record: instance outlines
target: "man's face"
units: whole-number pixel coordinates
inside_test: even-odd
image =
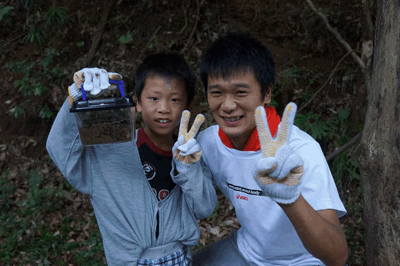
[[[237,72],[236,74],[224,79],[221,77],[208,77],[208,87],[207,89],[208,103],[214,118],[224,133],[229,136],[237,149],[242,150],[247,142],[252,132],[256,125],[254,116],[255,110],[258,106],[263,106],[271,101],[271,90],[262,98],[261,88],[259,83],[252,72]]]
[[[178,79],[166,79],[159,77],[150,77],[146,79],[140,99],[137,103],[137,111],[142,113],[142,117],[145,124],[144,130],[151,140],[156,144],[160,138],[167,139],[171,139],[175,128],[179,126],[182,112],[187,106],[187,94],[184,82]]]

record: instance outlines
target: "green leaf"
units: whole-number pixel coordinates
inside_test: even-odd
[[[17,106],[13,108],[9,111],[11,115],[14,115],[12,116],[17,117],[23,114],[24,114],[25,110],[21,107],[19,106]]]
[[[77,47],[81,47],[84,46],[85,42],[84,41],[80,41],[76,43]]]
[[[14,9],[14,7],[10,6],[3,6],[5,7],[1,7],[0,10],[0,22],[2,21],[4,16],[8,14],[10,11]]]
[[[122,35],[119,39],[120,42],[124,44],[126,44],[132,41],[133,39],[133,38],[132,34],[128,33],[126,36]]]
[[[49,109],[47,105],[45,107],[41,109],[40,114],[42,118],[43,119],[47,120],[52,118],[53,116],[53,112]]]
[[[68,20],[66,13],[69,10],[67,9],[69,8],[61,6],[63,7],[59,7],[51,9],[46,13],[45,23],[45,27],[49,27],[49,26],[54,24],[60,27]]]

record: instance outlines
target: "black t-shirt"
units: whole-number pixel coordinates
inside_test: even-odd
[[[146,177],[152,188],[154,193],[159,201],[165,199],[173,189],[176,185],[173,181],[170,174],[172,167],[171,163],[172,161],[172,151],[164,151],[158,148],[148,137],[142,128],[138,130],[137,145],[139,153],[143,167]]]

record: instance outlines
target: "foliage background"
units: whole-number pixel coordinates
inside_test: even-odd
[[[0,93],[0,169],[0,265],[104,265],[105,261],[101,238],[89,199],[75,190],[64,179],[45,151],[45,142],[53,120],[67,94],[67,86],[71,84],[73,72],[85,67],[100,67],[123,75],[128,92],[132,93],[136,67],[146,55],[160,51],[182,52],[194,70],[208,44],[226,31],[239,30],[251,33],[269,47],[274,55],[277,72],[277,81],[274,88],[272,105],[281,113],[287,101],[294,101],[299,108],[295,123],[318,141],[327,156],[348,141],[361,130],[365,112],[365,95],[359,92],[363,90],[362,76],[357,65],[327,29],[319,17],[310,9],[305,1],[252,0],[218,1],[195,0],[177,1],[150,0],[116,1],[93,0],[89,1],[11,0],[0,2],[0,32],[2,37],[0,45],[0,73],[3,83]],[[357,143],[329,162],[342,200],[349,212],[341,220],[351,251],[349,265],[364,265],[365,259],[362,214],[362,194],[357,159]],[[341,1],[319,0],[313,2],[327,17],[332,26],[338,30],[346,41],[359,53],[362,30],[361,19],[362,3],[358,0]],[[201,241],[193,250],[221,239],[240,227],[231,204],[219,193],[219,203],[212,215],[199,223],[201,231]],[[207,116],[206,127],[214,123],[208,109],[200,82],[197,95],[192,108],[193,117],[200,112]]]

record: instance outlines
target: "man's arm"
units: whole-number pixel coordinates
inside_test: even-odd
[[[290,220],[293,225],[305,248],[314,256],[319,259],[328,266],[332,265],[345,266],[348,256],[348,249],[346,239],[340,224],[336,211],[331,209],[316,211],[310,206],[301,194],[296,201],[290,204],[282,204],[278,203]]]
[[[254,172],[255,179],[265,195],[269,197],[273,200],[281,207],[288,217],[293,225],[305,248],[314,256],[319,259],[327,265],[336,265],[341,266],[345,265],[348,255],[348,250],[346,240],[339,223],[336,211],[332,209],[321,210],[317,212],[308,203],[301,194],[301,179],[304,173],[304,161],[288,144],[288,139],[290,138],[294,119],[297,107],[294,103],[289,103],[285,109],[280,127],[275,138],[272,138],[268,125],[266,116],[262,107],[256,109],[255,117],[263,158],[257,162],[257,166]],[[314,174],[308,173],[309,176]]]

